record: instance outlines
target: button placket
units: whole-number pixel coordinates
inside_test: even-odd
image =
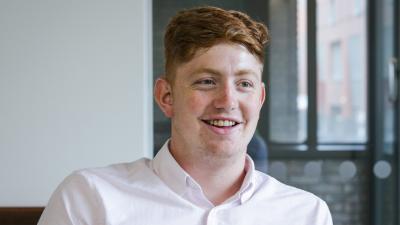
[[[207,219],[207,225],[218,225],[217,213],[217,211],[218,213],[217,208],[213,208],[209,211]]]
[[[224,211],[224,207],[219,206],[210,210],[208,214],[207,221],[207,225],[229,225],[225,223],[224,217],[223,213],[224,215],[223,209]]]

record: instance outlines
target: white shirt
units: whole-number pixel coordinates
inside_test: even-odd
[[[169,152],[167,143],[165,144],[153,160],[143,159],[130,163],[118,164],[102,168],[86,169],[75,172],[66,178],[59,186],[51,198],[39,221],[38,225],[169,225],[309,225],[332,225],[332,219],[326,203],[314,195],[296,188],[285,185],[273,178],[254,169],[254,164],[250,157],[246,157],[246,174],[243,184],[238,192],[219,206],[215,206],[205,197],[199,184],[194,180],[182,169]]]

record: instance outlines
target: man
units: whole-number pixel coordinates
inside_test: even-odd
[[[146,225],[165,224],[182,225],[225,224],[257,225],[262,224],[285,225],[332,225],[331,217],[327,206],[324,201],[309,193],[283,184],[271,177],[255,170],[252,159],[246,155],[246,148],[255,131],[260,111],[266,95],[261,76],[263,68],[264,47],[268,40],[268,34],[265,26],[253,20],[243,13],[211,7],[202,7],[182,11],[172,18],[167,28],[165,39],[166,75],[156,81],[154,91],[155,99],[165,115],[171,119],[171,136],[153,160],[143,159],[134,162],[78,171],[66,178],[53,195],[39,222],[40,225],[89,224],[97,225],[106,224],[131,224]]]

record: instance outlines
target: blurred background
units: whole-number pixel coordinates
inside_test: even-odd
[[[255,160],[257,168],[288,184],[310,191],[325,200],[330,207],[335,225],[399,225],[400,182],[399,147],[400,112],[399,108],[400,0],[151,0],[81,0],[61,1],[39,0],[0,0],[0,225],[24,225],[35,224],[54,189],[73,170],[135,160],[141,157],[152,157],[169,136],[169,122],[154,103],[152,97],[153,80],[163,73],[163,35],[168,19],[181,9],[207,5],[243,11],[268,26],[272,37],[266,52],[263,78],[267,88],[267,96],[255,137],[248,150]]]
[[[400,225],[399,216],[399,122],[398,85],[399,67],[395,65],[399,55],[400,39],[399,0],[265,0],[231,0],[205,1],[153,0],[153,45],[154,73],[155,77],[163,73],[163,49],[162,38],[164,29],[170,17],[180,9],[204,5],[212,5],[228,9],[244,11],[254,18],[267,24],[272,38],[266,52],[265,67],[263,77],[267,87],[267,100],[263,109],[257,132],[267,145],[267,153],[262,157],[267,163],[257,158],[258,167],[283,182],[313,192],[327,202],[331,211],[335,225]],[[168,130],[169,125],[156,106],[154,108],[155,152],[169,135]]]

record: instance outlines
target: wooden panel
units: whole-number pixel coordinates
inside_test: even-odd
[[[4,208],[0,207],[0,224],[3,225],[36,225],[44,209],[43,207],[38,207],[22,208],[18,207],[12,208]]]

